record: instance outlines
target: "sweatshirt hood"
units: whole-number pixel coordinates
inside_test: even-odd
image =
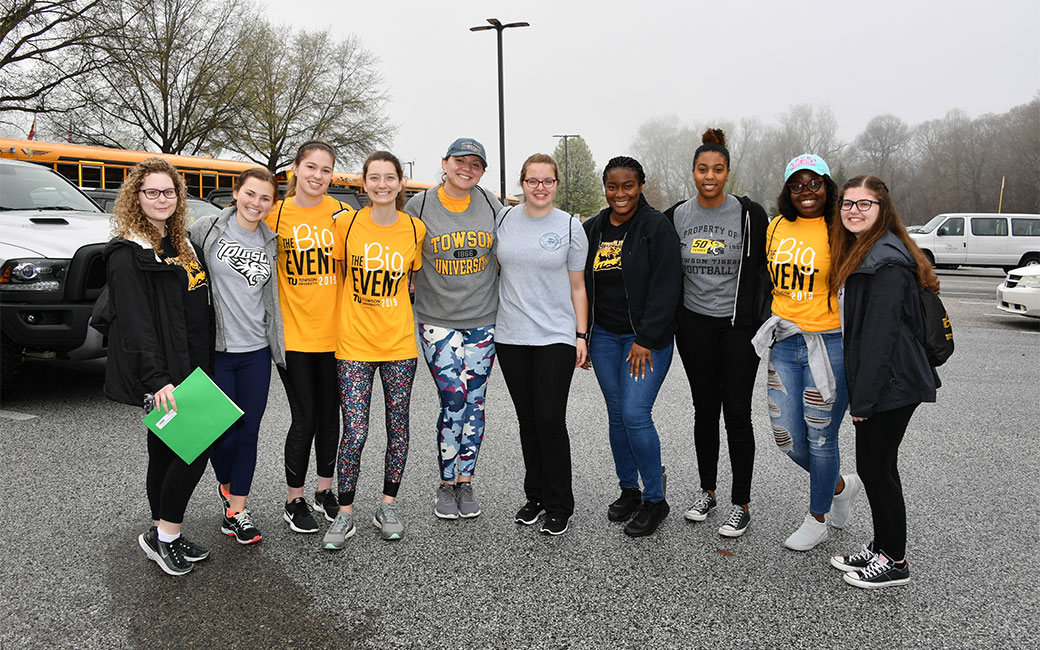
[[[872,272],[884,264],[898,264],[916,269],[916,263],[903,242],[891,231],[887,231],[874,245],[864,258],[858,270]]]

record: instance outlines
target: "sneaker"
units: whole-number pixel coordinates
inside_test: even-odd
[[[221,512],[226,513],[231,507],[229,499],[231,493],[225,493],[223,486],[218,483],[218,495],[221,502],[222,508]]]
[[[516,513],[514,520],[517,524],[532,525],[536,523],[540,514],[544,509],[540,501],[528,500],[524,506]]]
[[[879,552],[869,564],[863,570],[847,572],[843,576],[844,581],[853,586],[868,589],[872,589],[904,585],[908,583],[910,579],[909,567],[905,562],[901,569],[883,552]]]
[[[784,546],[791,550],[800,551],[806,551],[810,550],[820,543],[828,539],[828,531],[826,522],[819,522],[810,514],[805,517],[801,526],[785,540]]]
[[[162,570],[169,575],[178,576],[183,575],[191,571],[194,565],[189,561],[185,557],[176,541],[168,543],[159,541],[156,527],[152,527],[148,532],[142,534],[138,537],[139,545],[149,558],[157,563]]]
[[[262,536],[259,530],[253,525],[248,509],[245,509],[229,517],[226,512],[221,527],[221,532],[229,536],[234,537],[237,542],[242,545],[252,544],[262,540]]]
[[[562,515],[547,515],[544,520],[540,529],[540,533],[552,536],[558,536],[563,534],[568,530],[569,518]]]
[[[380,529],[381,537],[385,540],[399,540],[403,537],[404,529],[404,525],[398,517],[396,511],[396,502],[378,502],[377,509],[372,521],[373,525]]]
[[[832,556],[829,563],[834,567],[844,572],[848,572],[857,571],[866,568],[874,558],[875,554],[868,545],[864,545],[860,550],[849,555],[839,556]]]
[[[438,486],[435,501],[434,513],[438,518],[451,520],[458,519],[460,514],[455,486],[450,484],[442,484]]]
[[[653,534],[659,525],[671,510],[666,500],[658,502],[643,501],[640,507],[631,520],[624,528],[624,533],[631,537],[641,537]]]
[[[316,522],[311,514],[311,508],[301,496],[290,502],[286,503],[283,515],[284,520],[288,523],[291,530],[298,533],[313,533],[318,532],[318,527]]]
[[[461,517],[466,518],[473,518],[479,516],[481,513],[479,502],[475,498],[471,482],[464,482],[456,485],[455,491],[458,499],[458,510]]]
[[[719,535],[733,538],[742,536],[745,532],[750,523],[750,517],[749,512],[745,510],[743,506],[739,505],[734,505],[727,520],[718,530]]]
[[[684,517],[688,520],[693,521],[704,521],[707,517],[709,512],[717,506],[717,500],[708,491],[702,490],[701,494],[697,497],[689,509],[684,513]]]
[[[641,493],[639,489],[631,488],[622,488],[620,497],[608,506],[608,520],[617,522],[626,521],[639,509],[642,503]]]
[[[862,488],[862,483],[858,476],[854,474],[843,475],[845,486],[841,493],[834,495],[831,512],[827,518],[827,523],[834,527],[839,528],[844,527],[850,518],[852,505],[856,496]]]
[[[333,522],[338,514],[339,510],[339,505],[337,495],[330,489],[319,491],[315,491],[314,496],[313,510],[322,514],[328,522]]]
[[[340,550],[344,548],[345,540],[355,534],[356,530],[353,520],[352,514],[346,512],[345,508],[340,510],[323,538],[323,548],[330,550]]]
[[[205,559],[209,556],[209,550],[201,546],[190,541],[182,534],[175,541],[170,543],[177,546],[186,560],[193,563],[201,561]]]

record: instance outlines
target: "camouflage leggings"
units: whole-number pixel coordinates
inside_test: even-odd
[[[495,355],[494,326],[458,330],[419,323],[419,329],[423,352],[438,390],[441,408],[437,423],[437,438],[441,477],[443,481],[454,482],[456,477],[456,464],[459,476],[472,477],[485,428],[484,401],[488,378],[491,372]]]

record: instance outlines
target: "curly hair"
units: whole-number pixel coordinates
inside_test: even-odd
[[[700,155],[706,152],[711,151],[716,152],[722,155],[726,163],[727,169],[730,165],[730,154],[726,144],[726,137],[724,131],[720,129],[708,128],[702,135],[702,145],[695,150],[692,166],[696,167],[696,162]]]
[[[167,233],[176,250],[176,257],[188,261],[195,259],[194,251],[188,242],[185,217],[187,209],[187,191],[183,179],[172,164],[163,158],[151,157],[140,162],[127,174],[115,203],[114,211],[111,219],[115,235],[124,239],[142,239],[148,242],[157,253],[169,254],[162,249],[163,234],[148,221],[141,207],[139,192],[146,176],[157,173],[169,176],[177,193],[177,204],[174,212],[166,221]]]

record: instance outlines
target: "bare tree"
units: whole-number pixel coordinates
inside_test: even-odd
[[[649,202],[656,208],[663,210],[678,201],[693,195],[695,188],[692,178],[692,156],[700,142],[700,135],[682,124],[678,117],[673,115],[651,119],[641,125],[632,146],[633,156],[637,158],[644,168],[648,179],[643,192]]]
[[[906,148],[912,138],[912,134],[906,122],[891,113],[873,117],[867,124],[864,130],[855,140],[855,154],[866,167],[866,171],[885,179],[891,179],[896,165],[907,153]]]

